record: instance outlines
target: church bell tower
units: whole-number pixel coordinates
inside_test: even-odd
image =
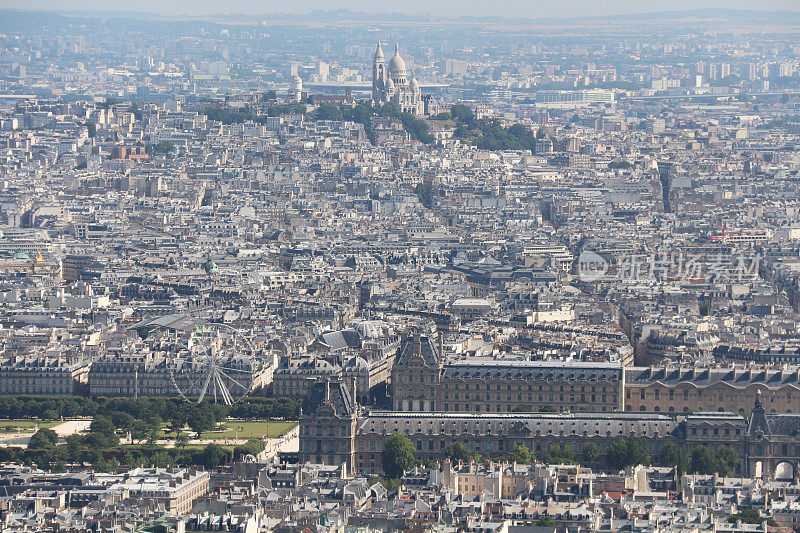
[[[380,42],[378,42],[373,61],[372,95],[373,102],[382,102],[385,89],[386,77],[386,63]]]

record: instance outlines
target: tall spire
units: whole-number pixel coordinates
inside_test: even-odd
[[[384,61],[384,55],[380,41],[378,41],[377,44],[376,50],[374,56],[374,60],[377,61]]]

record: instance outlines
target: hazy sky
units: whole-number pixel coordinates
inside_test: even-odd
[[[288,13],[302,13],[318,9],[346,9],[374,13],[380,12],[425,13],[435,15],[497,15],[532,18],[550,17],[589,16],[614,14],[697,9],[702,8],[721,8],[800,11],[800,0],[483,0],[404,0],[400,2],[365,0],[303,0],[292,2],[272,0],[227,0],[223,2],[211,0],[143,0],[115,3],[104,0],[0,0],[0,6],[7,8],[57,10],[131,10],[155,12],[172,15],[183,14],[202,15],[220,13],[262,14],[279,12]]]

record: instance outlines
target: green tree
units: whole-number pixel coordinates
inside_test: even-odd
[[[231,454],[223,447],[216,444],[208,444],[202,451],[197,459],[198,463],[210,469],[226,464]]]
[[[317,109],[314,114],[315,120],[330,120],[339,121],[343,120],[343,116],[342,112],[338,106],[331,104],[321,104]]]
[[[185,433],[182,432],[178,433],[175,439],[175,446],[179,448],[183,448],[188,444],[190,439],[188,435]]]
[[[717,451],[716,458],[716,472],[723,477],[728,476],[735,471],[739,461],[737,454],[734,450],[727,446],[723,446]]]
[[[93,461],[93,468],[95,472],[100,472],[105,473],[109,472],[109,468],[107,460],[101,456],[97,461]]]
[[[160,451],[150,456],[150,462],[153,466],[161,468],[168,467],[174,463],[173,457],[168,453],[164,451]],[[208,465],[206,463],[202,463],[210,468],[224,464],[224,460],[223,462],[218,464]],[[227,455],[223,447],[219,447],[223,450],[223,454]]]
[[[147,425],[144,421],[140,420],[133,420],[133,421],[128,429],[130,431],[132,440],[139,441],[146,439],[149,433],[149,429]]]
[[[642,440],[633,438],[628,438],[612,443],[609,447],[607,453],[607,460],[610,467],[617,469],[622,469],[628,466],[645,465],[650,465],[651,459],[647,453],[646,448]]]
[[[96,416],[90,425],[88,434],[84,438],[84,443],[90,448],[101,449],[116,446],[119,442],[119,438],[116,432],[116,428],[112,422],[107,418],[102,416]]]
[[[384,473],[390,478],[398,478],[402,476],[404,472],[411,469],[415,465],[414,451],[414,447],[407,435],[397,432],[384,442],[381,458]]]
[[[97,107],[101,109],[108,109],[113,106],[119,103],[119,99],[114,97],[106,97],[104,102],[98,104]]]
[[[249,455],[258,456],[265,448],[265,444],[263,440],[257,439],[249,439],[245,444],[234,447],[234,458],[239,459],[245,455]]]
[[[400,120],[404,128],[409,134],[412,139],[426,144],[430,144],[434,141],[434,137],[430,134],[428,124],[423,120],[421,120],[408,113],[402,113],[400,116]]]
[[[556,523],[552,517],[545,515],[538,519],[534,524],[537,527],[556,527]]]
[[[527,447],[523,445],[518,445],[512,453],[508,457],[509,461],[514,461],[520,464],[529,464],[534,463],[535,459],[533,455]]]
[[[81,449],[84,445],[84,440],[82,435],[78,434],[73,434],[65,437],[66,447],[68,455],[71,461],[77,461],[78,454]]]
[[[695,473],[707,475],[715,473],[718,465],[715,456],[707,446],[703,445],[699,445],[692,450],[691,461],[691,471]]]
[[[216,422],[213,412],[204,406],[193,410],[189,414],[187,421],[190,428],[196,433],[198,438],[200,437],[201,433],[211,430],[215,428]]]
[[[452,120],[453,118],[450,112],[442,112],[430,117],[429,116],[429,120],[440,121],[445,121]]]
[[[461,104],[456,104],[451,106],[450,113],[451,117],[458,122],[463,123],[467,125],[472,125],[476,120],[475,115],[471,108],[465,105]]]
[[[133,103],[128,107],[127,112],[131,113],[133,114],[135,119],[137,120],[141,120],[143,116],[141,111],[136,103]]]
[[[570,446],[566,446],[551,445],[547,454],[542,459],[544,463],[551,464],[574,464],[576,461],[574,452]]]
[[[116,435],[116,428],[112,422],[107,417],[98,416],[93,419],[88,430],[92,433],[96,433],[104,435]]]
[[[664,467],[673,467],[677,469],[679,475],[681,475],[687,471],[689,467],[689,458],[685,452],[676,444],[668,441],[663,447],[657,458],[657,465]]]
[[[762,517],[757,509],[746,508],[744,509],[740,509],[738,513],[731,514],[727,519],[728,522],[733,523],[740,521],[746,524],[761,524],[768,518]]]
[[[112,473],[116,473],[120,466],[120,461],[114,457],[112,457],[107,461],[106,466],[106,470],[103,471],[105,472]]]
[[[117,411],[113,411],[108,414],[108,417],[111,421],[114,426],[121,429],[130,430],[136,420],[133,416],[126,412]]]
[[[148,145],[146,148],[146,152],[149,154],[167,154],[175,149],[174,143],[167,141],[161,141],[153,145]]]
[[[433,195],[430,187],[420,183],[416,185],[414,190],[420,202],[423,206],[427,208],[431,208],[433,204]]]
[[[599,448],[594,442],[589,442],[583,446],[582,453],[582,462],[586,464],[591,465],[596,464],[599,460],[600,456],[600,452]]]
[[[41,449],[48,448],[55,445],[58,441],[58,435],[52,429],[46,428],[40,428],[31,438],[27,446],[28,449]]]
[[[446,446],[443,452],[445,457],[449,458],[451,462],[456,463],[459,461],[468,461],[472,459],[472,455],[467,447],[462,442],[452,442]]]

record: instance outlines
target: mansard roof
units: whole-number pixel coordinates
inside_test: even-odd
[[[620,363],[571,362],[559,361],[477,360],[464,360],[451,363],[444,366],[443,373],[443,379],[481,380],[526,380],[559,381],[569,380],[574,381],[596,381],[619,382],[622,377],[622,367]]]
[[[765,416],[768,421],[768,426],[771,435],[780,436],[790,436],[800,438],[800,414],[790,413],[773,414],[766,414]]]
[[[625,378],[626,384],[647,386],[652,383],[658,382],[668,386],[673,386],[683,383],[692,384],[698,387],[705,387],[719,383],[723,383],[735,388],[746,388],[751,385],[756,384],[762,385],[768,388],[779,388],[786,385],[800,386],[800,370],[796,366],[790,370],[778,368],[759,367],[751,368],[707,368],[661,367],[655,368],[634,367],[625,369]]]
[[[414,336],[409,336],[403,343],[394,365],[408,365],[413,356],[417,355],[421,357],[425,365],[431,367],[438,367],[440,363],[440,353],[432,339],[428,336],[424,335]]]
[[[304,415],[312,415],[322,408],[332,408],[334,416],[344,417],[348,417],[356,413],[357,409],[356,403],[351,388],[345,383],[340,380],[334,380],[322,379],[316,381],[309,389],[308,393],[303,405],[303,411]]]
[[[318,339],[320,343],[332,350],[342,350],[350,348],[356,349],[361,347],[361,335],[354,329],[349,329],[333,331],[322,333]]]
[[[608,438],[625,437],[661,437],[676,433],[680,423],[673,418],[667,416],[643,413],[576,413],[554,414],[517,414],[415,413],[380,411],[373,411],[360,419],[357,430],[358,434],[375,434],[388,436],[400,431],[407,435],[420,434],[450,436],[454,437],[465,434],[478,436],[489,435],[556,436],[604,437]]]

